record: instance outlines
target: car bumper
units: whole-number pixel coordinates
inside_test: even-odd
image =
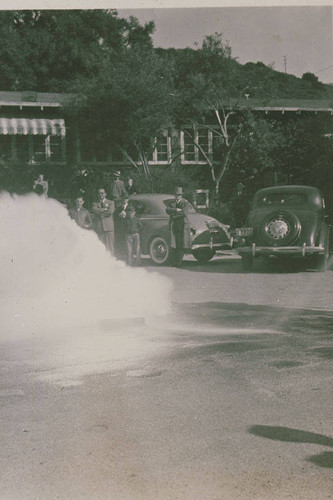
[[[302,246],[289,246],[271,247],[267,247],[257,246],[254,244],[251,246],[237,248],[237,253],[242,256],[243,255],[252,255],[253,257],[257,256],[272,255],[298,256],[303,257],[311,255],[317,255],[324,254],[325,251],[323,247],[307,246],[305,244]]]
[[[221,250],[232,249],[233,243],[232,239],[228,242],[214,242],[214,238],[212,238],[206,243],[193,243],[191,246],[191,250],[203,249],[208,248],[206,249],[217,250]]]

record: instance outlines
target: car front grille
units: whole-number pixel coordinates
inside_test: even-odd
[[[194,238],[192,243],[195,244],[209,244],[211,240],[214,244],[229,242],[228,241],[228,239],[225,233],[219,228],[216,229],[211,231],[205,231]]]

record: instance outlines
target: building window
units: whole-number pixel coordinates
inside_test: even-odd
[[[171,157],[171,139],[167,134],[162,135],[154,140],[154,143],[148,142],[142,146],[143,152],[150,164],[154,164],[158,163],[165,164],[169,162]],[[141,164],[140,153],[133,143],[132,145],[127,146],[126,150],[130,158],[134,161]]]
[[[197,149],[195,145],[196,134],[194,129],[185,129],[181,131],[181,135],[182,157],[182,161],[187,162],[194,162],[196,161],[196,157]]]
[[[200,146],[200,148],[196,148],[198,151],[198,160],[201,161],[206,161],[207,156],[211,156],[211,135],[209,130],[204,128],[198,128],[197,133],[197,142]]]
[[[171,140],[166,131],[166,133],[155,139],[154,148],[152,153],[151,162],[154,163],[169,163],[171,156]]]
[[[213,160],[215,150],[219,142],[219,135],[210,129],[205,127],[194,126],[190,128],[183,128],[180,134],[180,138],[182,154],[181,157],[183,163],[207,163],[207,157],[211,160]]]
[[[37,136],[32,136],[32,142],[33,146],[32,151],[32,157],[33,161],[38,162],[36,163],[43,162],[46,160],[46,146],[47,136],[39,135],[35,135]]]
[[[14,158],[20,161],[25,162],[39,163],[47,161],[55,162],[65,162],[64,137],[47,135],[21,135],[0,135],[0,154],[3,160],[8,160]]]
[[[142,160],[139,153],[142,153],[147,158],[149,163],[153,164],[157,163],[166,164],[170,161],[171,155],[171,137],[169,137],[167,131],[159,137],[155,139],[154,144],[150,141],[143,142],[138,150],[135,144],[131,143],[124,145],[118,145],[105,135],[93,134],[86,130],[82,130],[79,136],[80,163],[98,162],[119,163],[127,164],[131,161],[140,164]]]
[[[50,156],[51,162],[60,162],[65,161],[64,154],[64,138],[63,138],[59,136],[49,136],[49,151],[46,153]]]

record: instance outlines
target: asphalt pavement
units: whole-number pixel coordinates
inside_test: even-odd
[[[0,498],[7,500],[100,499],[111,500],[216,500],[325,500],[333,497],[332,376],[333,292],[332,271],[325,273],[261,266],[252,274],[244,274],[235,254],[222,254],[204,266],[187,257],[181,269],[147,266],[147,271],[167,276],[173,283],[170,312],[167,316],[146,322],[109,324],[104,328],[65,332],[59,336],[2,342],[0,354],[0,429],[2,445],[0,451]]]

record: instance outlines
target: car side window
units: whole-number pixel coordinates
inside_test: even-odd
[[[140,217],[141,216],[151,213],[151,210],[148,204],[145,203],[140,200],[132,200],[129,202],[133,205],[134,205],[136,211],[136,215]]]

